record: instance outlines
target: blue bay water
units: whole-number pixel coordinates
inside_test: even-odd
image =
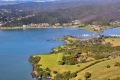
[[[61,28],[63,29],[32,29],[20,30],[16,30],[0,31],[0,80],[36,80],[32,78],[30,74],[32,70],[32,66],[31,65],[28,61],[29,56],[35,54],[44,54],[49,52],[53,50],[51,49],[57,46],[59,46],[66,43],[62,41],[54,41],[53,38],[59,38],[63,36],[72,35],[82,37],[84,38],[86,36],[81,36],[84,34],[88,34],[90,35],[85,38],[95,37],[93,36],[98,36],[97,34],[86,30],[70,29],[65,29]]]
[[[104,30],[102,34],[106,36],[115,35],[120,35],[120,27],[116,28]]]

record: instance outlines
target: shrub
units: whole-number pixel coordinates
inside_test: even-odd
[[[57,71],[53,71],[54,74],[57,74]]]
[[[63,58],[63,62],[67,65],[74,65],[78,63],[78,61],[72,56],[64,56]]]
[[[115,66],[119,66],[120,68],[120,63],[118,62],[117,62],[113,65]]]
[[[63,61],[59,61],[59,65],[64,65],[65,63]]]
[[[87,61],[81,57],[81,58],[80,62],[83,63],[85,63]]]
[[[106,68],[110,68],[110,65],[107,65]]]
[[[51,76],[50,72],[48,72],[44,71],[42,77],[45,77],[46,78]]]
[[[91,73],[87,72],[86,72],[84,76],[86,79],[90,78],[92,76]]]
[[[63,78],[62,74],[57,73],[55,77],[54,76],[54,80],[61,80],[61,78]]]
[[[52,71],[48,68],[46,68],[46,71],[50,72]]]
[[[107,58],[110,56],[107,54],[96,54],[92,57],[94,57],[94,59],[99,60],[97,59]]]
[[[43,71],[39,71],[38,73],[37,71],[37,77],[42,77],[44,72]]]
[[[62,75],[64,79],[62,80],[69,80],[70,77],[70,73],[72,72],[68,71],[63,73],[62,74]]]
[[[70,78],[75,78],[77,76],[77,72],[74,72],[70,74]]]
[[[77,67],[80,67],[80,65],[77,65]]]

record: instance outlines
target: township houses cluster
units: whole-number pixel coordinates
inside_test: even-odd
[[[56,23],[53,25],[52,25],[48,23],[42,23],[34,24],[32,23],[27,25],[23,25],[24,29],[26,27],[44,27],[42,28],[47,27],[51,27],[55,28],[64,27],[69,27],[73,28],[71,27],[75,28],[79,27],[84,26],[84,23],[82,21],[78,20],[73,20],[75,21],[72,21],[68,23],[64,23],[61,25],[60,23]]]

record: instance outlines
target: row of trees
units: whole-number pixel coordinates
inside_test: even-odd
[[[37,76],[35,77],[39,78],[37,77],[44,78],[51,77],[51,70],[49,68],[43,69],[39,67],[37,67],[36,66],[35,71],[37,71]]]
[[[54,80],[70,80],[71,78],[75,78],[77,76],[77,72],[72,72],[72,74],[69,70],[68,72],[65,72],[61,74],[57,73],[56,72],[56,77],[55,75]],[[86,72],[84,75],[84,77],[86,80],[90,78],[92,75],[90,72]]]
[[[55,75],[54,80],[68,80],[72,78],[75,78],[77,76],[77,72],[73,72],[67,71],[69,72],[65,72],[61,74],[57,73],[56,72],[56,77]]]
[[[66,64],[67,65],[74,65],[78,63],[76,58],[73,57],[75,56],[63,56],[62,63],[60,60],[59,64],[62,65]]]

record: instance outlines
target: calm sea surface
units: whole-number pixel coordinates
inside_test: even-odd
[[[53,47],[59,46],[65,43],[62,41],[55,41],[52,39],[58,38],[63,36],[72,35],[76,36],[89,38],[92,37],[98,36],[97,34],[86,30],[70,29],[28,29],[26,30],[15,30],[1,31],[0,29],[0,80],[35,80],[33,79],[32,79],[30,74],[32,70],[32,66],[31,65],[28,61],[29,56],[33,54],[38,54],[47,53],[51,51]],[[118,32],[120,33],[120,27]],[[89,35],[85,36],[83,36],[87,34]]]
[[[112,36],[110,35],[116,36],[114,35],[119,36],[120,36],[120,27],[116,28],[110,29],[105,30],[102,34],[106,36]]]

